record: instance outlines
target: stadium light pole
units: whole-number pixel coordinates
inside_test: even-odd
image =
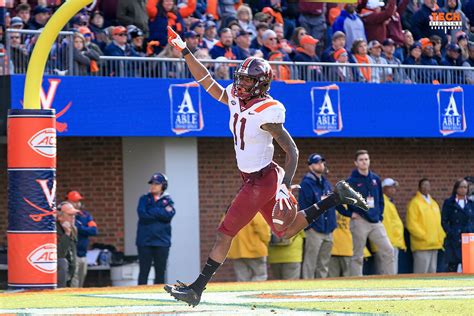
[[[9,111],[8,120],[8,238],[8,288],[13,289],[26,289],[55,288],[57,284],[56,207],[56,122],[54,109],[41,109],[40,96],[42,80],[47,59],[53,44],[61,30],[77,12],[94,0],[67,0],[52,16],[41,33],[33,51],[27,69],[24,92],[24,109],[13,109]]]

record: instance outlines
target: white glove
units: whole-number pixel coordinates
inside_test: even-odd
[[[187,45],[186,44],[176,32],[169,26],[168,27],[168,43],[172,46],[181,51],[185,49]]]
[[[278,191],[276,195],[276,202],[278,203],[280,210],[283,210],[283,204],[284,202],[287,208],[291,208],[291,204],[289,203],[297,204],[297,201],[293,194],[290,192],[285,184],[281,184]]]

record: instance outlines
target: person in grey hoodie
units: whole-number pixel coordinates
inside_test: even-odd
[[[366,37],[364,25],[361,19],[355,11],[356,6],[353,4],[346,4],[341,12],[339,17],[335,21],[333,25],[333,32],[342,31],[346,36],[346,41],[345,46],[346,50],[351,50],[353,42],[357,39],[361,39],[366,40]]]

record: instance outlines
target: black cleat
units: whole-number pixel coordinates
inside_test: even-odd
[[[185,302],[190,306],[195,307],[200,303],[201,295],[199,294],[189,286],[178,280],[177,279],[177,284],[173,285],[168,285],[168,284],[164,286],[165,291],[169,293],[173,297],[177,300]]]
[[[335,192],[339,197],[341,204],[353,205],[362,209],[367,212],[369,208],[366,201],[361,194],[357,192],[345,181],[341,180],[341,181],[337,182],[335,186]]]

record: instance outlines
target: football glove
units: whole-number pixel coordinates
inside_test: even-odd
[[[283,203],[285,203],[285,204],[288,209],[292,207],[290,203],[297,204],[297,201],[293,194],[288,189],[286,185],[285,184],[281,184],[279,189],[276,195],[276,202],[277,202],[280,209],[281,210],[283,210]]]
[[[180,51],[182,51],[186,48],[186,44],[176,32],[169,26],[168,27],[168,43],[172,46]]]

